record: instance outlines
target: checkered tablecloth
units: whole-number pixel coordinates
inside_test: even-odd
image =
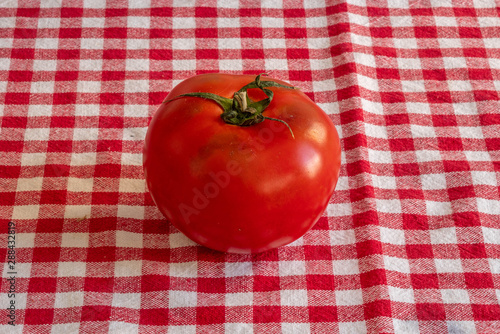
[[[499,4],[493,0],[306,0],[221,0],[217,1],[165,0],[106,1],[102,0],[0,0],[0,252],[3,264],[0,298],[0,333],[329,333],[500,333],[500,29]],[[142,145],[149,120],[168,92],[183,79],[205,72],[267,74],[298,86],[330,116],[341,135],[343,164],[337,189],[319,223],[300,240],[278,249],[255,255],[223,254],[198,246],[181,234],[159,213],[146,189],[142,168]]]

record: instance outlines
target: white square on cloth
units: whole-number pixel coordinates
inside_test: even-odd
[[[127,308],[138,309],[137,310],[141,308],[141,294],[139,293],[113,293],[112,306],[115,307],[122,307]]]
[[[441,289],[441,293],[442,297],[444,303],[452,304],[456,304],[460,303],[465,304],[471,303],[470,302],[469,296],[467,290],[463,289]]]
[[[127,27],[132,28],[134,28],[149,29],[150,25],[150,17],[144,16],[128,16],[127,19]]]
[[[171,290],[169,293],[169,307],[173,308],[182,307],[196,307],[197,305],[197,292],[191,291],[181,291]]]
[[[140,277],[142,274],[142,261],[140,260],[134,260],[132,261],[117,261],[113,264],[115,264],[115,268],[114,273],[115,277]]]
[[[81,49],[101,50],[104,48],[104,39],[100,38],[82,38],[81,41]]]
[[[88,247],[89,243],[89,233],[62,233],[61,247],[75,247],[84,248]]]
[[[197,332],[197,326],[195,325],[186,325],[182,326],[170,326],[168,330],[168,334],[196,334]],[[233,333],[231,332],[229,331],[229,333]]]
[[[142,248],[143,246],[143,234],[141,233],[136,233],[127,231],[123,231],[120,230],[116,231],[116,246],[118,247],[135,248]]]
[[[41,177],[34,177],[32,178],[19,178],[17,181],[17,187],[16,191],[41,191],[42,189],[43,178]]]
[[[359,266],[358,259],[350,259],[348,260],[334,260],[332,261],[333,265],[333,271],[334,275],[359,275]]]
[[[397,334],[419,334],[420,332],[419,326],[419,322],[415,320],[409,320],[393,319],[394,333]]]
[[[77,92],[82,93],[100,93],[101,91],[101,82],[97,81],[87,81],[79,80],[77,83]]]
[[[54,81],[35,81],[31,83],[30,92],[33,93],[53,93],[54,91],[54,85],[55,87]]]
[[[396,257],[388,256],[384,255],[383,257],[384,261],[384,264],[387,270],[389,270],[397,272],[409,274],[410,272],[410,267],[408,259]]]
[[[366,321],[358,321],[356,322],[340,322],[338,323],[339,329],[339,333],[354,333],[358,334],[367,333]]]
[[[482,227],[482,231],[485,243],[494,244],[500,245],[500,228],[496,228]]]
[[[463,268],[460,259],[436,259],[434,260],[435,264],[437,273],[461,273],[463,272]]]
[[[38,218],[38,215],[40,207],[39,205],[21,205],[19,206],[15,206],[13,210],[12,216],[12,220],[30,219],[34,219]]]
[[[98,140],[99,130],[100,129],[94,128],[74,128],[73,133],[73,140],[77,141],[78,140],[90,141],[93,140]]]
[[[84,8],[104,8],[106,7],[106,3],[100,0],[84,0],[83,5]]]
[[[401,213],[402,211],[401,205],[401,201],[396,199],[392,200],[388,200],[376,199],[376,205],[377,209],[379,212],[390,213]]]
[[[307,334],[311,333],[310,331],[310,327],[309,323],[289,323],[283,322],[285,323],[281,323],[282,333],[285,334]]]
[[[242,292],[240,293],[226,293],[225,298],[225,305],[228,306],[249,306],[253,304],[253,293],[251,292]]]
[[[426,205],[427,215],[432,216],[443,216],[448,215],[453,213],[450,202],[427,201],[426,201],[425,200]]]
[[[194,50],[196,47],[196,39],[192,38],[179,38],[172,40],[172,48],[176,50]]]
[[[86,269],[86,263],[84,262],[59,262],[58,267],[58,277],[85,277]]]
[[[57,292],[55,295],[55,302],[54,307],[57,308],[62,308],[79,307],[83,306],[84,300],[84,292],[82,291],[74,291],[70,292]]]
[[[148,9],[151,7],[151,0],[128,0],[128,8],[135,9],[145,8]]]
[[[175,29],[192,29],[196,28],[196,19],[193,17],[173,17],[172,20],[172,28]]]
[[[194,278],[198,277],[198,270],[197,262],[185,262],[181,263],[170,263],[169,266],[169,275],[175,277],[189,277]]]
[[[396,181],[396,177],[388,176],[380,176],[373,174],[371,174],[373,186],[377,188],[384,189],[394,189],[394,191],[397,187]]]
[[[278,263],[279,267],[279,275],[282,276],[296,276],[304,275],[306,274],[306,270],[305,263],[304,261],[281,261]]]
[[[404,245],[405,243],[405,237],[404,230],[387,228],[388,227],[380,227],[380,231],[381,239],[382,242],[391,244],[400,245]]]
[[[363,304],[363,301],[362,290],[337,290],[335,292],[336,304],[340,306],[344,306],[361,305]]]
[[[78,333],[79,331],[80,324],[79,322],[77,323],[72,323],[56,324],[52,324],[51,334],[66,333]],[[43,1],[42,3],[46,2],[50,4],[50,1]],[[120,332],[120,333],[124,333],[125,334],[124,332]],[[14,326],[17,327],[19,326]]]
[[[412,289],[406,289],[390,286],[388,286],[389,294],[391,301],[395,301],[413,304],[414,303],[415,303],[413,291]]]
[[[239,71],[243,70],[243,63],[241,59],[223,59],[219,60],[219,69],[223,71]]]
[[[281,290],[280,293],[281,301],[281,305],[286,306],[307,306],[308,304],[307,290]]]
[[[476,333],[476,327],[474,321],[446,321],[448,330],[448,333]]]
[[[456,230],[453,226],[449,228],[443,228],[431,230],[429,231],[432,245],[433,244],[455,244],[457,243],[457,239]]]

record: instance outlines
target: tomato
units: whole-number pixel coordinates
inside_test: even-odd
[[[324,211],[333,193],[339,174],[341,153],[338,134],[330,118],[301,91],[282,81],[260,76],[219,74],[215,73],[195,76],[181,82],[170,92],[151,120],[144,143],[143,160],[146,183],[152,197],[162,214],[179,230],[195,242],[215,250],[238,253],[254,253],[264,251],[290,243],[304,235],[317,221]]]

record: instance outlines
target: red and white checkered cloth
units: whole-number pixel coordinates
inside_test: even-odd
[[[498,3],[493,0],[349,0],[345,1],[153,0],[115,1],[89,0],[53,0],[31,1],[0,0],[0,252],[3,264],[0,298],[0,333],[278,333],[500,333],[500,23]],[[343,165],[337,189],[326,211],[314,229],[291,245],[256,255],[222,254],[193,244],[162,217],[145,188],[142,170],[142,145],[149,120],[167,93],[181,80],[202,72],[265,73],[300,87],[330,115],[342,137]],[[8,222],[15,223],[15,254],[8,249]],[[15,326],[8,325],[10,314],[15,313]],[[9,255],[15,256],[15,265],[9,268]],[[14,300],[15,312],[7,309]],[[15,298],[8,293],[15,287]]]

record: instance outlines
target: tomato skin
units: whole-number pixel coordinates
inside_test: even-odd
[[[182,94],[194,92],[209,92],[231,99],[234,93],[256,78],[249,75],[232,75],[215,73],[196,76],[183,81],[173,89],[159,108],[150,123],[145,141],[143,159],[146,183],[152,197],[162,214],[178,229],[195,242],[218,251],[241,253],[257,253],[287,244],[303,236],[316,222],[324,211],[333,193],[339,175],[340,163],[340,146],[337,131],[328,116],[300,90],[272,87],[274,98],[262,115],[285,121],[293,132],[280,122],[267,119],[260,123],[244,127],[225,123],[221,117],[222,109],[216,102],[196,97],[177,97]],[[248,94],[254,101],[263,99],[267,96],[259,89],[249,89]],[[271,80],[288,85],[280,80],[263,78],[262,81]]]

